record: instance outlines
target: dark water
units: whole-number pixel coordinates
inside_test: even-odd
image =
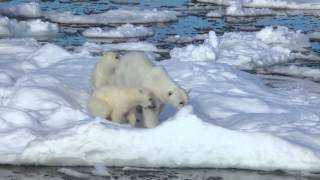
[[[57,171],[62,167],[40,167],[24,166],[20,167],[14,166],[2,166],[0,169],[0,179],[2,180],[6,179],[15,180],[44,180],[42,179],[51,180],[75,180],[79,179],[98,180],[108,179],[117,180],[317,180],[320,178],[315,175],[302,175],[298,176],[285,173],[281,171],[266,172],[262,171],[234,170],[236,169],[149,169],[131,168],[127,169],[119,168],[109,168],[109,172],[112,176],[105,177],[92,175],[91,172],[94,168],[86,167],[72,167],[68,168],[88,175],[88,177],[82,178],[72,176],[60,173]]]
[[[207,18],[205,16],[207,9],[224,9],[224,7],[195,3],[194,1],[182,0],[140,0],[142,1],[127,0],[128,3],[116,3],[111,1],[99,0],[89,1],[83,0],[79,1],[73,0],[44,0],[39,2],[43,11],[46,12],[54,11],[56,12],[71,11],[77,14],[88,14],[101,13],[111,9],[116,9],[122,7],[156,8],[176,10],[182,13],[177,22],[162,24],[146,24],[154,30],[155,35],[146,39],[148,41],[153,43],[162,48],[170,49],[176,46],[182,46],[186,43],[175,44],[164,41],[167,37],[172,35],[189,36],[206,33],[211,30],[215,30],[219,36],[225,32],[238,31],[256,31],[261,29],[265,26],[285,26],[293,30],[300,30],[304,33],[309,33],[320,29],[320,18],[303,12],[299,14],[288,11],[279,11],[282,15],[275,16],[255,17],[249,18],[237,17]],[[227,170],[207,169],[159,169],[152,171],[147,170],[143,171],[139,170],[124,171],[120,168],[112,168],[111,173],[113,177],[101,178],[103,177],[91,176],[85,179],[178,179],[233,180],[253,180],[257,179],[262,180],[299,180],[308,179],[312,180],[319,179],[319,177],[298,175],[298,176],[291,175],[281,172],[248,171],[225,169]],[[33,180],[48,179],[77,179],[57,172],[58,167],[20,167],[4,166],[0,168],[0,180],[10,179],[14,180],[27,179]],[[88,40],[80,34],[89,26],[81,25],[62,25],[61,23],[60,28],[59,36],[41,41],[54,43],[68,48],[71,47],[80,46]],[[0,6],[7,6],[17,4],[23,2],[33,2],[29,0],[15,0],[11,1],[1,1]],[[309,51],[320,55],[320,42],[314,40]],[[84,172],[89,172],[91,168],[78,168],[74,167],[74,169]],[[319,67],[319,62],[308,62],[307,65]],[[114,26],[99,26],[108,29]],[[192,43],[201,43],[201,41],[197,41]]]

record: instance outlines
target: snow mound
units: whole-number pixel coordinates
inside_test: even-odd
[[[153,31],[150,29],[143,26],[135,26],[131,24],[126,24],[121,26],[120,26],[115,29],[110,30],[106,31],[98,27],[96,28],[92,28],[85,30],[82,34],[86,37],[93,37],[112,38],[135,38],[151,36],[153,35]]]
[[[60,23],[71,24],[101,24],[124,23],[148,23],[165,22],[176,21],[177,19],[176,12],[164,10],[159,10],[155,9],[149,10],[132,10],[119,9],[115,10],[110,10],[104,13],[99,14],[85,15],[75,15],[70,12],[56,13],[49,13],[45,17],[54,22]]]
[[[210,32],[207,40],[202,44],[197,46],[192,44],[182,48],[175,48],[170,52],[171,58],[178,59],[185,61],[201,61],[214,60],[218,62],[234,65],[242,69],[253,69],[257,67],[262,67],[289,61],[293,59],[296,51],[304,51],[305,48],[310,46],[309,38],[305,35],[298,31],[297,32],[291,31],[285,27],[279,27],[275,28],[271,27],[267,27],[258,32],[225,33],[222,37],[217,37],[214,32]]]
[[[35,2],[31,2],[29,3],[22,3],[15,6],[8,7],[4,7],[0,8],[0,14],[3,15],[11,17],[17,17],[32,18],[36,18],[41,17],[42,13],[41,9],[39,4]]]
[[[3,55],[7,54],[10,55],[21,55],[28,54],[38,49],[40,45],[39,44],[36,40],[27,38],[21,39],[0,39],[0,54]]]
[[[22,21],[12,20],[6,17],[0,17],[0,36],[12,37],[16,37],[37,36],[56,36],[59,30],[58,25],[54,23],[45,22],[39,19],[35,20]]]

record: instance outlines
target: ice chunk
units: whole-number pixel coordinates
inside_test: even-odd
[[[111,176],[110,172],[109,172],[108,168],[107,168],[102,164],[96,164],[95,166],[94,164],[94,169],[91,173],[94,175],[99,176]]]
[[[226,13],[224,14],[231,16],[266,16],[275,15],[275,14],[272,10],[264,8],[263,9],[247,8],[242,8],[240,4],[238,3],[231,3],[231,5],[226,9]]]
[[[0,36],[20,37],[33,36],[56,36],[59,30],[58,25],[54,23],[45,22],[39,19],[35,20],[22,21],[12,20],[6,17],[0,17]]]
[[[183,48],[175,48],[170,52],[170,56],[173,58],[178,59],[185,61],[202,61],[215,60],[216,58],[216,52],[215,52],[218,47],[218,40],[216,35],[215,32],[211,31],[208,37],[202,45],[189,45]]]
[[[307,9],[305,10],[312,9],[320,9],[320,2],[317,0],[197,0],[198,2],[211,3],[219,5],[226,5],[228,6],[233,4],[234,3],[239,3],[245,7],[261,8],[265,8],[284,9]]]
[[[104,13],[99,14],[85,15],[75,15],[70,12],[56,13],[50,13],[46,15],[47,18],[54,22],[70,24],[101,24],[122,23],[146,23],[165,22],[176,21],[177,19],[176,12],[164,10],[159,10],[155,9],[149,10],[139,10],[135,9],[131,10],[121,9],[115,10],[110,10]]]
[[[197,46],[195,45],[189,45],[183,48],[175,48],[170,52],[171,58],[187,61],[204,61],[211,60],[236,66],[242,69],[253,69],[257,67],[262,67],[289,61],[293,59],[296,51],[305,51],[305,48],[310,46],[309,38],[305,35],[298,31],[294,32],[285,27],[279,27],[275,28],[271,27],[267,27],[258,32],[234,32],[226,33],[220,37],[217,37],[213,31],[210,32],[208,37],[203,44]]]
[[[81,178],[86,178],[90,177],[88,174],[82,173],[75,170],[70,169],[66,168],[61,168],[57,170],[59,172],[72,177]]]
[[[105,31],[98,27],[96,28],[92,28],[88,29],[83,32],[83,35],[87,37],[94,37],[113,38],[135,38],[142,37],[151,36],[153,35],[153,31],[150,29],[143,26],[134,26],[131,24],[127,24],[120,26],[115,29]]]
[[[11,17],[19,17],[32,18],[36,18],[41,17],[42,13],[41,9],[39,4],[35,2],[32,2],[28,3],[22,3],[15,6],[8,7],[4,7],[0,8],[0,14]]]
[[[125,51],[151,51],[156,52],[160,50],[154,45],[150,43],[146,42],[128,42],[124,43],[106,44],[102,44],[90,43],[86,42],[80,49],[80,51],[99,52],[115,50],[118,51],[120,50]]]

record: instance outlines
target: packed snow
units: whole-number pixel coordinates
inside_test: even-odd
[[[0,17],[0,36],[12,37],[16,37],[37,36],[49,36],[51,37],[57,35],[59,31],[58,25],[54,23],[45,22],[39,19],[34,20],[22,21],[18,21],[14,19],[10,19],[6,17]]]
[[[69,12],[64,12],[60,13],[56,12],[52,12],[46,15],[46,18],[54,22],[68,24],[102,24],[107,25],[105,24],[124,23],[151,23],[164,22],[177,21],[177,13],[173,11],[152,9],[150,10],[131,9],[133,10],[121,9],[116,10],[110,10],[104,13],[87,15],[76,15]]]
[[[149,28],[142,26],[135,26],[131,24],[125,24],[114,29],[108,30],[104,30],[98,27],[85,30],[82,34],[86,37],[97,38],[97,37],[106,38],[135,38],[151,36],[154,34],[152,30]]]
[[[102,166],[177,167],[192,167],[239,168],[267,170],[296,170],[312,172],[320,170],[320,100],[319,85],[314,85],[313,91],[309,91],[303,84],[298,84],[299,88],[289,90],[273,89],[264,85],[260,78],[241,71],[231,66],[210,61],[184,61],[181,57],[157,63],[166,68],[172,78],[186,89],[191,89],[190,104],[176,113],[168,106],[161,115],[161,125],[152,129],[131,128],[127,125],[116,124],[103,119],[93,117],[86,111],[86,101],[91,90],[90,74],[99,58],[86,53],[73,53],[53,44],[42,45],[31,39],[7,40],[0,41],[0,145],[0,164],[47,165],[76,165],[80,166],[95,165],[97,172],[108,171]],[[208,47],[219,47],[220,39],[206,42]],[[80,175],[69,169],[60,169],[60,172],[71,175]],[[211,40],[215,37],[211,32]],[[12,51],[5,51],[6,47]]]
[[[41,17],[42,13],[41,9],[39,4],[35,2],[32,2],[28,3],[22,3],[15,5],[17,6],[1,7],[0,10],[0,14],[3,15],[13,17],[33,18],[36,18]]]
[[[310,46],[309,38],[304,34],[299,31],[292,31],[285,27],[279,27],[275,28],[271,27],[267,27],[257,32],[234,32],[226,33],[220,37],[216,36],[215,32],[211,31],[208,37],[203,44],[197,45],[192,44],[181,48],[175,48],[169,53],[173,59],[182,59],[185,61],[214,61],[236,66],[242,69],[254,69],[258,67],[263,67],[281,63],[290,61],[306,48]]]
[[[224,5],[229,6],[233,4],[234,3],[241,3],[244,7],[261,8],[265,8],[284,9],[307,9],[305,10],[312,9],[320,9],[320,2],[317,0],[197,0],[198,2],[211,3],[219,5]]]

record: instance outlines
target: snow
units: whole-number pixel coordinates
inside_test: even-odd
[[[41,9],[39,4],[35,2],[31,2],[29,3],[22,3],[15,5],[17,6],[4,7],[0,8],[0,14],[3,15],[11,17],[17,17],[32,18],[36,18],[41,17],[42,13]]]
[[[320,9],[320,2],[317,0],[197,0],[198,2],[211,3],[219,5],[224,5],[228,6],[234,3],[239,3],[243,5],[244,7],[261,8],[265,8],[284,9],[306,9],[304,10],[313,9]]]
[[[102,24],[123,23],[148,23],[165,22],[176,21],[177,19],[176,12],[172,11],[164,10],[159,10],[155,9],[147,10],[131,9],[133,10],[120,9],[115,10],[110,10],[104,13],[99,14],[83,15],[75,15],[70,12],[63,12],[61,13],[53,12],[46,15],[46,18],[54,22],[68,24]]]
[[[213,60],[218,62],[236,66],[242,69],[254,69],[258,67],[263,67],[281,63],[290,61],[299,54],[298,52],[304,51],[306,47],[310,47],[309,38],[299,31],[292,31],[285,27],[279,27],[275,28],[271,27],[267,27],[257,32],[245,32],[233,33],[235,32],[225,33],[222,37],[217,37],[213,31],[209,32],[209,36],[202,45],[188,45],[185,47],[179,48],[175,48],[169,53],[173,59],[181,59],[184,61],[208,61]]]
[[[182,56],[157,63],[166,68],[171,77],[186,89],[191,89],[189,105],[177,112],[167,107],[161,115],[161,125],[152,129],[132,128],[126,125],[116,124],[100,118],[93,117],[86,111],[86,101],[91,90],[90,76],[96,62],[101,58],[84,53],[74,53],[52,44],[40,44],[31,39],[1,39],[0,44],[0,158],[0,164],[36,165],[95,166],[96,172],[107,174],[103,166],[142,167],[203,167],[269,170],[295,170],[313,172],[320,170],[320,99],[319,84],[314,84],[312,88],[303,83],[298,83],[295,89],[273,89],[264,85],[263,81],[256,76],[243,72],[232,66],[217,62],[224,47],[222,42],[228,40],[217,36],[212,31],[202,46],[206,46],[218,56],[210,61],[185,61]],[[282,39],[264,42],[256,37],[256,33],[249,34],[235,33],[232,39],[241,37],[244,42],[260,41],[267,45],[282,45]],[[78,177],[87,175],[68,169],[60,169],[59,172]],[[270,53],[269,48],[264,48],[261,52]],[[232,48],[228,51],[233,54]]]
[[[127,24],[120,26],[115,29],[113,29],[106,31],[98,27],[96,28],[92,28],[85,30],[82,34],[86,37],[93,37],[112,38],[134,38],[151,36],[153,35],[153,31],[150,29],[146,27],[142,26],[135,26],[131,24]]]
[[[0,36],[12,37],[16,37],[37,36],[49,36],[51,37],[57,35],[59,31],[58,25],[54,23],[45,22],[39,19],[34,20],[22,21],[12,20],[6,17],[0,17]]]

